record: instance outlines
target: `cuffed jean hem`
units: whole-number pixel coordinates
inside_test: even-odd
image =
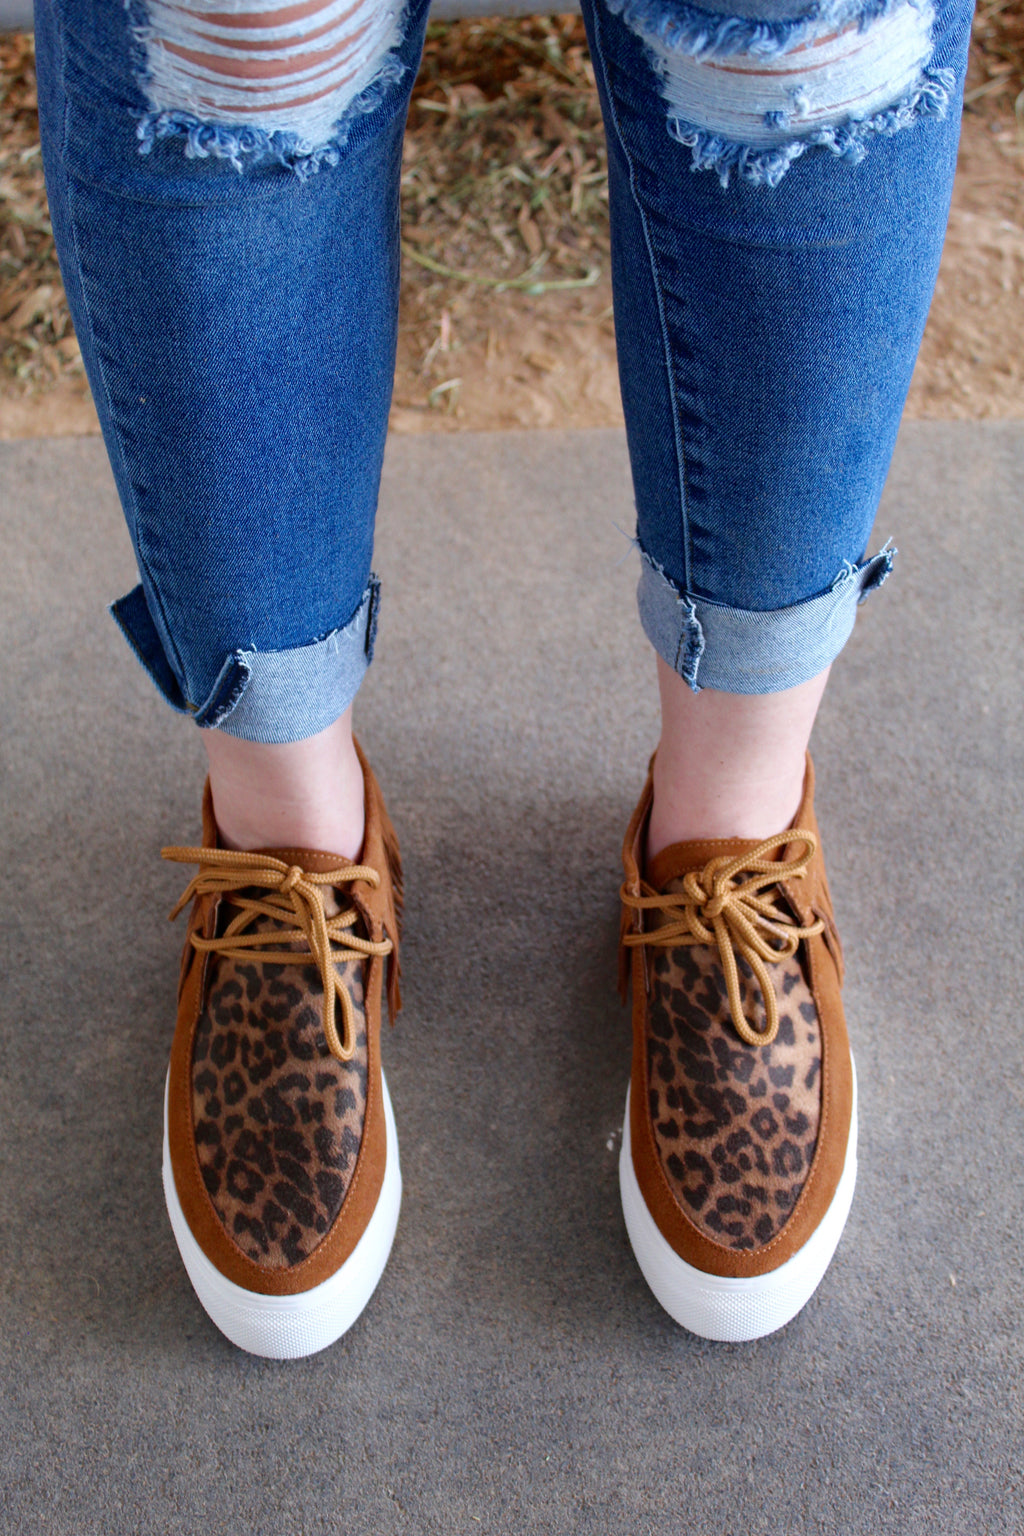
[[[681,591],[644,551],[637,596],[642,628],[658,654],[696,693],[705,687],[738,694],[768,694],[798,686],[823,672],[841,651],[853,629],[857,605],[888,578],[897,551],[889,545],[856,566],[846,563],[828,591],[789,607],[763,612],[732,608]]]
[[[236,650],[227,656],[211,690],[201,704],[189,702],[169,664],[141,585],[112,605],[110,612],[141,663],[169,704],[204,728],[217,728],[240,738],[267,744],[303,740],[329,727],[352,703],[372,658],[379,606],[379,581],[372,574],[359,606],[348,623],[309,644],[280,651]]]

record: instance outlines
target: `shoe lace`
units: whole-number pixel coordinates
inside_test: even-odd
[[[390,937],[374,942],[353,931],[360,915],[354,905],[328,917],[324,902],[324,889],[360,880],[377,889],[381,876],[370,866],[347,863],[322,873],[313,873],[266,854],[193,847],[169,847],[162,850],[164,860],[200,866],[169,916],[172,922],[196,895],[227,896],[238,910],[221,934],[210,938],[192,932],[189,939],[195,950],[237,960],[255,959],[263,963],[300,964],[317,963],[323,988],[323,1028],[329,1050],[340,1061],[352,1060],[356,1047],[357,1027],[353,1002],[336,967],[348,961],[390,955],[395,945]],[[273,918],[277,927],[252,931],[251,925],[259,918]],[[340,1003],[344,1035],[338,1033],[335,1018],[335,1003]],[[265,896],[250,895],[251,887],[267,887]]]
[[[712,857],[701,870],[686,873],[680,891],[660,893],[643,881],[638,896],[623,885],[621,895],[625,906],[638,913],[657,910],[667,919],[659,928],[624,932],[621,942],[628,947],[649,946],[670,947],[716,944],[726,982],[732,1022],[742,1041],[755,1047],[770,1044],[778,1033],[778,1008],[775,990],[766,966],[794,956],[801,941],[823,932],[821,919],[802,927],[764,892],[783,881],[803,878],[818,843],[813,833],[794,828],[763,841],[747,853]],[[764,1030],[753,1029],[743,1011],[737,955],[749,964],[761,992],[767,1017]],[[766,856],[793,843],[803,843],[806,852],[783,863]]]

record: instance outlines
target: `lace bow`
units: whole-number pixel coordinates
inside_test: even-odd
[[[349,1061],[355,1053],[357,1029],[353,1002],[336,967],[344,962],[391,954],[394,946],[391,937],[375,942],[352,931],[360,916],[354,905],[328,917],[324,902],[325,889],[360,880],[375,888],[380,884],[379,872],[368,866],[347,863],[323,873],[312,873],[266,854],[193,847],[163,848],[161,857],[178,863],[198,863],[200,867],[169,916],[172,922],[196,895],[230,896],[237,910],[222,934],[208,939],[194,932],[189,939],[196,950],[235,959],[294,965],[316,962],[323,987],[323,1029],[330,1052],[341,1061]],[[271,930],[250,931],[257,918],[269,918],[282,925]],[[344,1039],[339,1035],[335,1020],[335,1003],[340,1001]],[[265,897],[240,893],[253,887],[267,887]]]
[[[621,894],[625,906],[636,912],[658,911],[667,919],[660,927],[623,933],[622,944],[631,947],[651,945],[662,947],[717,945],[726,984],[733,1025],[743,1042],[756,1047],[772,1043],[778,1031],[778,1008],[775,989],[766,965],[794,956],[801,941],[823,932],[822,920],[803,927],[763,892],[783,881],[803,878],[818,843],[812,832],[793,829],[766,839],[745,854],[715,856],[699,871],[686,873],[680,891],[660,893],[641,881],[641,895],[632,894],[624,884]],[[753,1029],[743,1012],[737,956],[742,957],[752,970],[764,1000],[766,1027],[760,1031]],[[803,843],[807,852],[784,863],[766,856],[784,846]]]

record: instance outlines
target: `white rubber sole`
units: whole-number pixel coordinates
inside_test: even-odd
[[[821,1223],[802,1248],[776,1270],[762,1276],[743,1278],[719,1277],[700,1271],[679,1257],[658,1228],[640,1191],[631,1156],[629,1095],[628,1091],[619,1170],[621,1199],[628,1234],[635,1257],[654,1296],[674,1320],[698,1336],[716,1341],[747,1342],[767,1335],[786,1325],[804,1306],[824,1276],[839,1241],[851,1207],[857,1171],[857,1088],[854,1068],[852,1120],[843,1170],[835,1195]]]
[[[373,1214],[353,1253],[333,1275],[303,1294],[272,1296],[250,1292],[224,1277],[202,1251],[188,1226],[177,1195],[170,1159],[167,1125],[167,1092],[165,1087],[163,1158],[163,1181],[166,1204],[177,1245],[195,1293],[216,1327],[235,1345],[251,1353],[276,1360],[308,1356],[332,1344],[352,1326],[366,1306],[381,1277],[389,1256],[397,1226],[402,1190],[396,1127],[389,1093],[381,1075],[386,1126],[386,1161],[383,1185]]]

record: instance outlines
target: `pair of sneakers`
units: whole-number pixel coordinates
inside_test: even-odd
[[[379,1055],[382,1007],[398,1012],[401,887],[399,848],[376,780],[362,754],[367,832],[359,865],[324,851],[294,848],[244,853],[221,849],[208,788],[203,805],[203,847],[165,849],[165,857],[199,866],[175,911],[191,906],[179,985],[178,1017],[165,1092],[163,1181],[172,1228],[193,1287],[212,1320],[233,1343],[258,1355],[282,1359],[310,1354],[334,1342],[360,1315],[384,1271],[396,1229],[401,1193],[397,1132]],[[770,1333],[796,1315],[825,1273],[850,1208],[856,1167],[855,1083],[840,1001],[841,959],[813,809],[813,771],[808,763],[803,803],[790,830],[762,842],[676,843],[645,865],[643,853],[652,797],[650,777],[627,832],[623,853],[621,981],[633,994],[633,1058],[620,1163],[622,1205],[633,1251],[656,1298],[681,1325],[707,1338],[740,1341]]]

